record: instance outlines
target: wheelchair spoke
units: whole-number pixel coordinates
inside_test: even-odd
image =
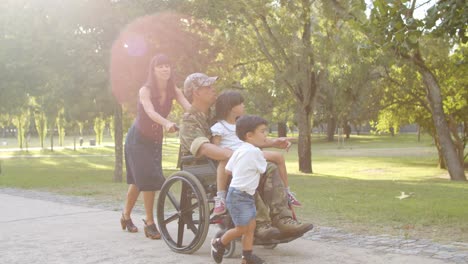
[[[181,210],[180,209],[180,206],[179,202],[175,196],[172,192],[168,192],[167,195],[172,204],[177,211]]]
[[[193,204],[189,207],[183,208],[181,208],[181,214],[190,214],[196,209],[200,206],[199,205],[198,200],[197,202]]]
[[[179,221],[178,227],[177,238],[177,246],[180,247],[183,245],[184,228],[185,222],[186,221]]]
[[[172,215],[166,218],[165,218],[163,223],[166,225],[180,218],[180,215],[177,213],[176,213]]]
[[[189,229],[194,233],[192,234],[197,234],[199,230],[198,228],[194,223],[194,222],[187,224],[188,229]]]

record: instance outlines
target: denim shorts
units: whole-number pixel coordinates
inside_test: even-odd
[[[227,194],[226,203],[227,208],[235,226],[246,226],[253,219],[255,219],[256,213],[255,200],[253,196],[243,191],[230,187]]]

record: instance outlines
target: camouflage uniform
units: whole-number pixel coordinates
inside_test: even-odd
[[[196,155],[200,146],[204,143],[210,143],[211,136],[211,132],[210,128],[212,123],[211,121],[213,117],[212,112],[208,115],[195,109],[196,108],[191,107],[188,112],[184,114],[182,123],[180,129],[179,137],[180,137],[181,150],[182,156],[189,155],[192,153]]]
[[[292,213],[289,208],[286,193],[276,165],[272,163],[268,163],[267,171],[262,176],[260,181],[259,190],[256,194],[257,219],[257,226],[261,226],[270,223],[270,217],[273,223],[284,217],[292,218]],[[200,146],[205,143],[209,143],[211,138],[211,123],[212,115],[209,116],[202,112],[198,111],[192,107],[184,116],[181,126],[180,133],[181,153],[184,155],[196,154]],[[258,194],[260,193],[262,199]]]

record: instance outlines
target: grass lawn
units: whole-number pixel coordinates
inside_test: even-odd
[[[437,240],[444,240],[468,242],[468,182],[452,182],[448,180],[447,171],[437,168],[437,153],[428,136],[423,136],[419,143],[415,134],[394,136],[354,135],[341,146],[336,142],[326,142],[323,136],[314,136],[312,146],[313,174],[303,174],[298,171],[296,144],[288,153],[284,152],[287,162],[290,186],[304,205],[296,211],[300,218],[310,221],[319,226],[331,226],[359,233],[400,235],[409,238],[429,238]],[[4,148],[0,153],[1,170],[0,179],[0,187],[9,187],[49,191],[63,194],[92,197],[97,200],[122,202],[125,197],[126,183],[113,183],[113,172],[114,166],[113,147],[96,147],[98,148],[62,149],[53,152],[46,150],[8,151]],[[178,148],[177,140],[169,138],[164,146],[163,167],[167,176],[175,171]],[[411,196],[401,200],[396,198],[402,191]]]

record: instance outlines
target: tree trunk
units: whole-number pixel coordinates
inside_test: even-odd
[[[360,135],[361,129],[361,124],[353,123],[354,127],[356,131],[356,134],[359,135]]]
[[[50,143],[51,151],[54,151],[53,147],[54,145],[53,141],[54,133],[54,129],[55,125],[51,125],[50,131],[51,129],[50,136]]]
[[[438,167],[441,169],[447,169],[446,164],[444,159],[442,150],[439,142],[436,135],[434,135],[434,143],[437,149],[438,153]]]
[[[21,135],[23,135],[23,126],[21,118],[21,116],[18,116],[18,121],[16,131],[17,129],[17,138],[19,146],[19,147],[22,151],[23,147],[23,138],[25,138]]]
[[[421,136],[421,129],[420,125],[418,125],[417,132],[417,141],[420,142]]]
[[[305,109],[298,105],[298,125],[299,131],[298,146],[299,166],[299,170],[304,173],[313,173],[312,168],[311,142],[311,117],[312,111],[309,109]]]
[[[44,149],[44,142],[46,138],[47,132],[47,118],[44,113],[42,113],[43,117],[40,117],[44,119],[39,122],[42,122],[42,126],[41,124],[42,129],[40,138],[41,144],[41,149]]]
[[[334,116],[330,116],[328,119],[327,124],[327,140],[328,142],[332,142],[334,139],[335,132],[337,123],[336,118]]]
[[[468,140],[468,117],[466,117],[466,118],[463,122],[463,164],[464,164],[466,157],[467,159],[468,154],[465,155],[464,152],[465,147],[466,149],[466,144]]]
[[[123,137],[122,114],[122,108],[120,104],[116,103],[114,104],[116,104],[114,112],[114,129],[115,129],[114,133],[115,137],[114,136],[115,146],[115,157],[114,178],[114,182],[122,182],[123,166]]]
[[[426,88],[428,101],[431,108],[434,125],[441,149],[451,180],[466,181],[466,177],[464,171],[463,166],[459,161],[456,149],[450,135],[449,128],[443,110],[442,98],[439,86],[435,77],[432,73],[426,66],[423,60],[417,55],[413,59],[419,70]]]
[[[277,123],[278,129],[278,137],[287,137],[287,126],[285,122],[279,122]]]
[[[449,126],[449,130],[451,133],[451,137],[454,143],[458,158],[461,165],[463,166],[464,162],[464,148],[465,146],[464,142],[464,138],[460,137],[459,133],[458,132],[459,124],[450,116],[449,115],[448,122]]]

